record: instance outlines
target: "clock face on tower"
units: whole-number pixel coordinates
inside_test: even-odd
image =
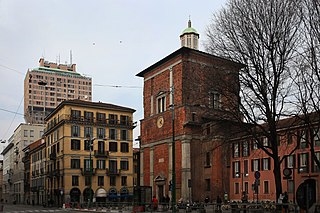
[[[157,121],[157,127],[160,128],[163,126],[164,122],[164,120],[162,116],[160,116]]]

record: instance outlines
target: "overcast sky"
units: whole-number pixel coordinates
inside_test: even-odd
[[[125,0],[93,0],[89,1],[81,0],[0,0],[0,71],[2,80],[0,84],[0,140],[6,140],[10,137],[17,126],[24,121],[23,114],[23,82],[27,69],[37,67],[40,56],[49,61],[64,63],[70,63],[70,50],[72,50],[72,62],[77,65],[77,72],[92,77],[93,85],[93,101],[98,101],[115,104],[132,108],[136,110],[134,114],[134,121],[138,121],[143,118],[143,79],[134,76],[138,73],[181,47],[179,36],[186,27],[190,15],[192,26],[200,33],[200,45],[205,39],[205,28],[210,22],[213,13],[217,12],[226,2],[226,0],[207,0],[199,1],[177,0]],[[135,139],[139,134],[139,124],[134,133]],[[201,44],[200,50],[204,49]]]

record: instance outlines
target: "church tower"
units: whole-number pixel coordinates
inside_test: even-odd
[[[188,27],[184,30],[180,36],[181,43],[181,47],[186,47],[191,48],[196,50],[200,49],[197,47],[199,46],[198,44],[199,38],[199,34],[195,29],[191,27],[191,20],[189,19],[188,23]]]

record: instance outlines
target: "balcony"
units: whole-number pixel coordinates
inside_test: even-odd
[[[49,157],[51,161],[52,160],[56,160],[56,153],[51,153]]]
[[[82,168],[80,169],[83,176],[87,176],[91,175],[90,170],[90,168]],[[95,173],[95,169],[93,167],[92,169],[92,175],[96,174]]]
[[[121,170],[119,169],[106,169],[106,175],[109,176],[119,176],[121,172]]]
[[[101,157],[108,158],[109,156],[109,151],[95,150],[94,151],[94,156],[97,157]]]

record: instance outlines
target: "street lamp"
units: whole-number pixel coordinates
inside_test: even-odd
[[[93,171],[92,159],[91,161],[92,157],[92,153],[93,145],[93,141],[97,138],[88,138],[89,142],[89,148],[90,152],[89,159],[90,168],[89,166],[90,170],[90,178],[89,193],[88,208],[92,207],[91,206],[92,194],[92,178],[93,174],[92,169]]]
[[[89,195],[88,208],[90,208],[91,207],[92,197],[93,196],[92,191],[92,186],[93,170],[92,153],[94,139],[95,140],[98,138],[87,138],[89,142],[89,148],[90,152],[89,156],[90,172],[90,180],[89,191]],[[106,141],[108,139],[106,138],[102,138],[104,139],[100,139]]]

